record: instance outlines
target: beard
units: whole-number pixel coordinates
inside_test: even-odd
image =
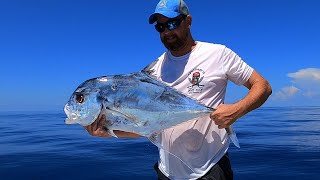
[[[184,48],[187,44],[187,40],[189,35],[188,32],[185,32],[182,37],[179,37],[175,34],[171,34],[161,37],[161,40],[165,47],[170,51],[178,51]]]

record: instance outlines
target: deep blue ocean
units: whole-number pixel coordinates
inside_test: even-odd
[[[157,160],[158,156],[156,147],[144,138],[132,139],[100,138],[90,136],[80,125],[64,125],[65,116],[62,112],[0,112],[0,180],[27,179],[56,180],[61,179],[76,180],[99,179],[107,180],[112,179],[156,179],[156,175],[153,169],[153,165]],[[241,146],[240,150],[232,145],[229,151],[233,169],[236,179],[245,180],[252,179],[257,180],[266,179],[298,179],[310,180],[320,179],[320,107],[291,107],[271,108],[263,107],[252,112],[237,121],[234,126]]]

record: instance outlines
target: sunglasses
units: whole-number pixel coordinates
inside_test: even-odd
[[[155,25],[155,29],[159,32],[162,33],[160,32],[164,32],[165,28],[168,28],[170,31],[175,29],[178,28],[178,27],[185,18],[185,16],[182,16],[182,17],[178,19],[174,19],[170,20],[165,23],[158,23]]]

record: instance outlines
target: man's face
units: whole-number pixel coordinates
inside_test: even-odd
[[[182,20],[180,24],[178,25],[176,29],[170,30],[166,27],[165,28],[163,32],[158,32],[160,33],[160,37],[162,42],[168,50],[173,51],[178,51],[185,47],[189,34],[188,30],[188,26],[186,22],[186,18],[182,18],[183,16],[181,15],[172,19],[170,19],[162,15],[158,14],[156,18],[157,20],[156,22],[159,24],[164,24],[168,22],[169,21]]]

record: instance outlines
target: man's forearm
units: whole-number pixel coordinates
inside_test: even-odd
[[[249,92],[243,99],[236,103],[241,109],[242,112],[241,115],[242,116],[251,111],[261,106],[268,98],[271,94],[272,93],[272,89],[268,81],[255,72],[254,76],[254,78],[246,83],[245,85],[249,90]]]

